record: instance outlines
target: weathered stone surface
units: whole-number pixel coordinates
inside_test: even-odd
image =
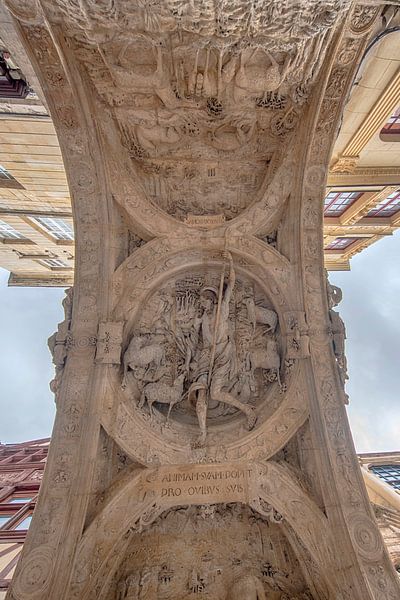
[[[339,300],[339,290],[326,284],[322,251],[322,201],[328,162],[347,92],[380,10],[375,7],[351,6],[347,0],[232,2],[156,2],[43,0],[39,3],[8,0],[44,89],[60,139],[73,199],[77,234],[77,258],[72,315],[68,320],[68,354],[62,353],[55,428],[40,499],[8,599],[124,599],[189,598],[202,594],[214,599],[273,599],[396,600],[400,589],[371,511],[354,453],[344,407],[346,371],[343,322],[333,307]]]

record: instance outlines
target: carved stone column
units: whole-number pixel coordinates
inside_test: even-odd
[[[57,415],[41,495],[8,600],[187,598],[204,594],[216,600],[248,598],[359,600],[397,599],[400,588],[371,511],[354,452],[344,407],[342,333],[328,297],[322,247],[322,204],[327,168],[344,101],[381,9],[374,5],[352,7],[347,0],[303,0],[295,5],[271,0],[257,4],[241,0],[195,3],[184,0],[147,3],[117,1],[9,0],[8,4],[46,96],[59,137],[71,189],[76,230],[77,256],[72,318],[68,328],[68,351],[57,386]]]

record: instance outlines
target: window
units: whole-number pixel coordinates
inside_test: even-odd
[[[381,465],[377,466],[373,466],[369,469],[387,483],[396,489],[400,490],[400,465]]]
[[[55,268],[68,268],[69,266],[63,260],[59,259],[42,259],[38,261],[46,267]]]
[[[19,183],[1,164],[0,166],[0,187],[7,188],[21,189],[25,189],[24,186]],[[1,96],[1,89],[0,91],[0,98]],[[1,81],[0,83],[0,89],[1,87]]]
[[[379,136],[382,141],[387,141],[391,142],[400,140],[400,107],[398,107],[390,117],[383,127],[380,132],[380,136]]]
[[[32,499],[32,497],[15,497],[8,501],[8,503],[13,504],[24,504],[31,501]]]
[[[10,57],[8,53],[3,48],[0,52],[0,66],[2,75],[0,79],[0,98],[26,98],[29,91],[29,86],[20,70]]]
[[[347,248],[352,244],[358,240],[360,238],[352,237],[339,237],[325,247],[325,249],[330,250],[343,250]]]
[[[13,178],[4,167],[0,165],[0,178],[3,179],[13,179]]]
[[[0,515],[0,528],[4,526],[11,518],[11,515]]]
[[[391,194],[385,199],[380,202],[372,209],[367,213],[366,217],[388,217],[393,215],[400,210],[400,189]]]
[[[362,192],[356,192],[329,192],[325,198],[324,203],[324,215],[328,217],[341,216],[347,208],[353,204],[362,194]]]
[[[30,217],[30,219],[38,225],[53,237],[58,240],[74,240],[74,235],[72,227],[62,219],[58,218],[48,217]]]
[[[1,220],[0,221],[0,238],[7,239],[26,239],[24,235],[23,235],[12,227],[12,226],[5,222]]]
[[[13,528],[16,530],[28,530],[32,519],[32,515],[30,515],[26,517],[15,527]]]

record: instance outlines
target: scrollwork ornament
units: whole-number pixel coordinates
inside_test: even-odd
[[[353,38],[347,38],[343,43],[338,53],[337,59],[341,66],[346,66],[351,64],[355,58],[357,54],[359,46],[358,40]]]
[[[336,67],[331,74],[326,91],[326,97],[332,99],[340,98],[343,93],[346,81],[347,74],[347,70],[341,67]]]
[[[55,66],[51,66],[46,69],[45,74],[47,80],[50,85],[56,88],[63,88],[66,84],[66,80],[62,69]]]

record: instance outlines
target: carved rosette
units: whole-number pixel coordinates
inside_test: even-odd
[[[25,560],[22,568],[20,571],[19,576],[13,588],[13,594],[17,600],[34,597],[41,593],[43,594],[49,586],[54,566],[53,553],[51,548],[47,546],[40,546],[33,550]]]
[[[350,534],[357,549],[364,558],[372,562],[379,561],[382,559],[383,551],[383,542],[381,534],[372,519],[364,515],[356,514],[352,517],[350,517]]]

